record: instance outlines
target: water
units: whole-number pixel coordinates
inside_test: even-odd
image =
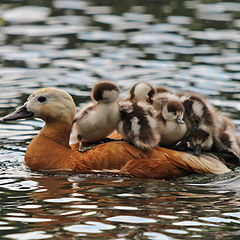
[[[29,94],[39,87],[56,87],[66,90],[73,96],[78,108],[89,99],[91,89],[98,81],[103,79],[113,81],[119,85],[123,97],[133,84],[140,81],[167,87],[174,91],[187,90],[200,93],[207,97],[237,125],[237,132],[240,133],[240,109],[239,105],[240,93],[240,3],[236,0],[217,2],[212,0],[184,1],[149,1],[137,0],[133,1],[63,0],[33,1],[21,0],[2,0],[0,6],[0,118],[24,103]],[[35,173],[24,167],[24,153],[28,144],[43,125],[42,121],[35,119],[0,124],[0,239],[153,239],[239,239],[240,231],[240,185],[239,168],[234,169],[231,173],[219,176],[211,175],[194,175],[175,180],[167,181],[81,175],[77,176],[52,176]]]

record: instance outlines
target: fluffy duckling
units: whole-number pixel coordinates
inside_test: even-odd
[[[154,109],[149,105],[145,103],[141,102],[135,102],[133,103],[129,101],[123,101],[119,103],[120,107],[120,120],[117,127],[117,130],[127,142],[136,146],[143,150],[149,150],[157,146],[160,140],[160,135],[158,132],[158,124],[156,118],[156,113]]]
[[[154,88],[151,84],[147,83],[136,83],[130,90],[128,95],[124,100],[133,102],[137,102],[141,101],[142,102],[146,102],[152,104],[153,100],[152,99],[155,93],[155,89]]]
[[[119,118],[119,110],[118,103],[119,93],[119,89],[116,85],[112,83],[107,81],[103,81],[95,85],[92,91],[92,95],[91,95],[93,102],[84,107],[81,111],[77,113],[74,121],[73,128],[73,134],[77,133],[78,138],[79,142],[79,151],[85,151],[93,146],[85,147],[82,145],[85,143],[89,144],[95,143],[105,138],[116,129]]]
[[[215,128],[214,141],[214,150],[218,152],[230,152],[232,153],[240,159],[240,150],[239,139],[236,135],[235,129],[235,125],[232,123],[230,119],[225,116],[221,115],[223,114],[218,113],[217,118],[217,122],[218,124],[216,130]]]
[[[172,146],[178,143],[185,135],[187,131],[187,127],[183,119],[184,117],[184,107],[182,103],[178,100],[168,100],[162,103],[162,108],[161,108],[157,117],[159,126],[159,131],[161,135],[161,140],[160,145],[163,146]]]
[[[184,106],[185,110],[185,115],[184,119],[187,125],[188,131],[186,135],[185,141],[189,141],[190,147],[193,151],[195,155],[199,156],[202,150],[207,151],[211,150],[214,140],[214,132],[216,128],[216,111],[212,105],[208,101],[202,97],[193,93],[187,92],[178,94]]]

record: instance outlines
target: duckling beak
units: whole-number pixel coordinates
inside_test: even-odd
[[[184,124],[184,122],[182,116],[177,116],[176,121],[178,124]]]
[[[15,111],[2,118],[2,121],[9,121],[21,119],[33,117],[35,113],[27,111],[26,104],[24,104],[24,105],[20,107]]]

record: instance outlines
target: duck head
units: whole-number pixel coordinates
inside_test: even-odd
[[[162,111],[162,115],[165,120],[168,121],[174,122],[178,124],[184,124],[183,118],[184,112],[184,107],[182,103],[178,101],[169,101],[164,104]]]
[[[119,89],[114,83],[106,81],[102,81],[95,85],[92,91],[92,99],[98,102],[106,103],[110,103],[118,100],[120,90]]]
[[[47,123],[53,122],[57,122],[66,123],[72,124],[75,114],[76,108],[75,110],[75,105],[72,98],[69,94],[62,90],[54,88],[44,88],[36,91],[28,97],[27,102],[23,106],[18,108],[15,112],[9,114],[1,119],[4,121],[8,121],[27,118],[33,117],[42,119]]]
[[[155,93],[153,86],[147,83],[137,83],[131,88],[129,93],[130,97],[129,96],[130,101],[134,101],[136,102],[140,101],[145,102],[152,104],[153,102],[153,100],[152,99]]]

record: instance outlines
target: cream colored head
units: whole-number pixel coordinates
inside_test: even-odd
[[[75,105],[71,96],[66,92],[62,90],[54,88],[44,88],[37,91],[30,95],[27,101],[24,106],[25,106],[28,112],[32,112],[34,117],[43,119],[46,122],[55,122],[68,123],[72,124],[76,112]]]
[[[173,122],[179,124],[184,124],[183,118],[184,116],[184,107],[181,102],[175,101],[169,101],[165,103],[162,110],[162,114],[163,118],[167,121]]]
[[[149,84],[147,83],[136,83],[131,89],[129,93],[130,95],[130,100],[133,101],[140,101],[145,102],[152,103],[152,98],[155,92],[154,88]]]

